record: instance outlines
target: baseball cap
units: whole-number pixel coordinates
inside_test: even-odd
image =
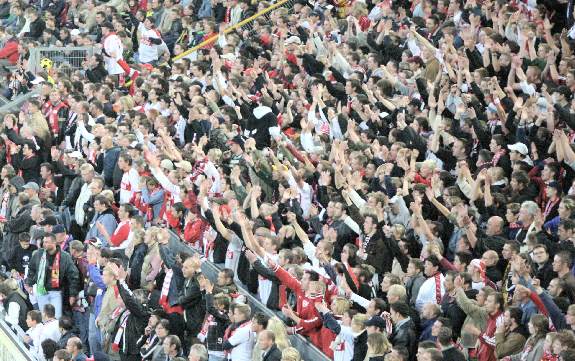
[[[35,191],[39,191],[39,187],[37,183],[33,182],[27,182],[23,187],[23,189],[31,189]]]
[[[182,160],[184,161],[182,161],[175,163],[175,167],[178,168],[182,169],[186,172],[191,172],[193,168],[191,163],[188,161]]]
[[[378,316],[374,316],[365,322],[365,326],[367,327],[372,326],[378,327],[379,329],[384,330],[386,329],[386,323],[384,319],[382,317]]]
[[[65,227],[61,224],[56,224],[58,225],[53,226],[52,231],[52,233],[57,234],[66,233]]]
[[[174,165],[172,161],[168,159],[163,159],[160,164],[161,168],[168,170],[174,170]]]
[[[228,141],[228,144],[234,143],[239,145],[242,149],[243,151],[244,147],[244,142],[243,138],[239,135],[237,135]]]
[[[517,143],[510,145],[508,145],[508,149],[512,151],[515,151],[523,155],[527,155],[528,153],[528,149],[526,145],[522,143],[518,142]]]
[[[49,225],[54,226],[58,224],[57,219],[53,216],[49,216],[40,222],[40,225],[45,226],[45,225]]]

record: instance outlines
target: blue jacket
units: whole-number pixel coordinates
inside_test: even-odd
[[[212,16],[212,7],[211,0],[202,0],[202,2],[200,8],[199,8],[197,17],[200,19],[207,18]]]
[[[98,238],[102,242],[104,247],[108,247],[109,244],[107,239],[105,239],[103,234],[98,230],[97,224],[98,222],[103,224],[109,236],[111,236],[115,230],[118,224],[114,215],[111,210],[107,210],[102,213],[96,213],[92,219],[89,225],[90,227],[86,235],[85,239],[93,239]]]
[[[147,188],[148,187],[142,187],[141,194],[143,202],[152,207],[153,213],[153,217],[154,219],[158,218],[162,208],[164,197],[165,191],[162,189],[151,194]]]
[[[98,291],[95,297],[93,304],[92,303],[94,316],[98,317],[101,307],[104,294],[106,290],[106,287],[103,281],[101,271],[97,265],[88,265],[88,273],[90,281],[94,283],[98,289]]]
[[[160,245],[160,255],[163,262],[165,266],[173,271],[173,274],[169,288],[168,297],[168,302],[170,306],[174,306],[179,304],[179,290],[183,289],[184,283],[184,277],[181,268],[177,265],[175,257],[172,251],[169,247],[169,245]]]
[[[437,338],[431,335],[433,325],[437,319],[433,318],[435,319],[425,320],[421,325],[421,332],[419,340],[420,342],[425,341],[431,341],[435,342]]]

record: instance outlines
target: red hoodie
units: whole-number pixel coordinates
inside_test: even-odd
[[[296,326],[295,330],[298,333],[309,337],[312,344],[321,349],[322,348],[321,337],[321,330],[323,323],[319,313],[315,307],[315,303],[322,302],[324,296],[318,295],[308,297],[302,289],[300,281],[290,275],[287,271],[280,267],[278,267],[274,272],[281,282],[296,294],[297,300],[296,313],[301,320]]]

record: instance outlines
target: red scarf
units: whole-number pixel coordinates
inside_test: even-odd
[[[60,130],[58,114],[61,109],[67,107],[67,106],[62,100],[58,105],[54,106],[49,100],[44,106],[44,115],[48,120],[49,125],[54,135],[58,135]]]
[[[268,223],[270,227],[270,230],[275,233],[276,230],[274,225],[272,216],[269,216],[265,217],[265,219]]]
[[[173,276],[173,272],[170,268],[166,273],[163,283],[160,297],[159,304],[168,314],[174,313],[183,314],[183,309],[180,305],[170,306],[168,299],[168,295],[172,278]]]
[[[506,152],[505,149],[502,149],[498,151],[494,154],[492,161],[492,163],[495,167],[496,166],[501,156],[505,155]]]
[[[224,342],[228,340],[238,329],[246,327],[251,327],[251,321],[249,320],[245,320],[245,321],[236,327],[232,329],[233,325],[228,326],[228,327],[225,331],[223,339],[224,339]],[[226,356],[227,354],[228,356],[231,350],[225,351]]]
[[[62,252],[58,251],[55,257],[52,265],[51,274],[51,281],[50,279],[52,289],[59,289],[60,287],[59,276],[60,278],[60,259],[61,253]]]
[[[435,290],[436,300],[438,305],[441,304],[441,297],[442,299],[441,290],[441,281],[440,277],[441,273],[439,272],[438,272],[434,275],[435,283]]]

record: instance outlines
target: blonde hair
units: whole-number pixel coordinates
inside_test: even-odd
[[[343,297],[336,297],[332,302],[332,310],[335,315],[342,315],[347,311],[350,309],[350,305],[349,300]]]
[[[130,96],[123,96],[119,98],[119,102],[122,107],[122,111],[124,111],[126,112],[134,108],[134,101],[132,97]]]
[[[351,323],[351,327],[354,332],[359,332],[365,329],[366,328],[365,323],[368,319],[368,316],[365,314],[356,314],[352,319]]]
[[[282,350],[289,348],[291,344],[288,337],[287,329],[284,323],[277,317],[273,317],[268,320],[267,330],[273,332],[275,336],[275,342],[278,348]]]
[[[390,286],[387,294],[389,298],[390,295],[394,295],[398,297],[402,300],[405,300],[407,296],[405,287],[403,285],[395,284]]]
[[[39,116],[35,114],[31,114],[31,115],[24,124],[28,125],[34,134],[36,136],[40,138],[46,142],[51,139],[51,135],[50,130],[47,123],[40,113]],[[17,121],[16,117],[12,115],[15,121]],[[6,116],[12,116],[10,114]]]
[[[301,357],[299,352],[296,348],[292,347],[288,347],[282,351],[282,356],[281,361],[301,361]]]
[[[112,203],[114,203],[115,200],[113,192],[110,190],[104,190],[99,194],[105,197]]]
[[[367,340],[368,348],[368,352],[366,356],[366,360],[373,356],[386,354],[391,348],[391,345],[389,341],[386,336],[382,333],[377,332],[369,335]]]

